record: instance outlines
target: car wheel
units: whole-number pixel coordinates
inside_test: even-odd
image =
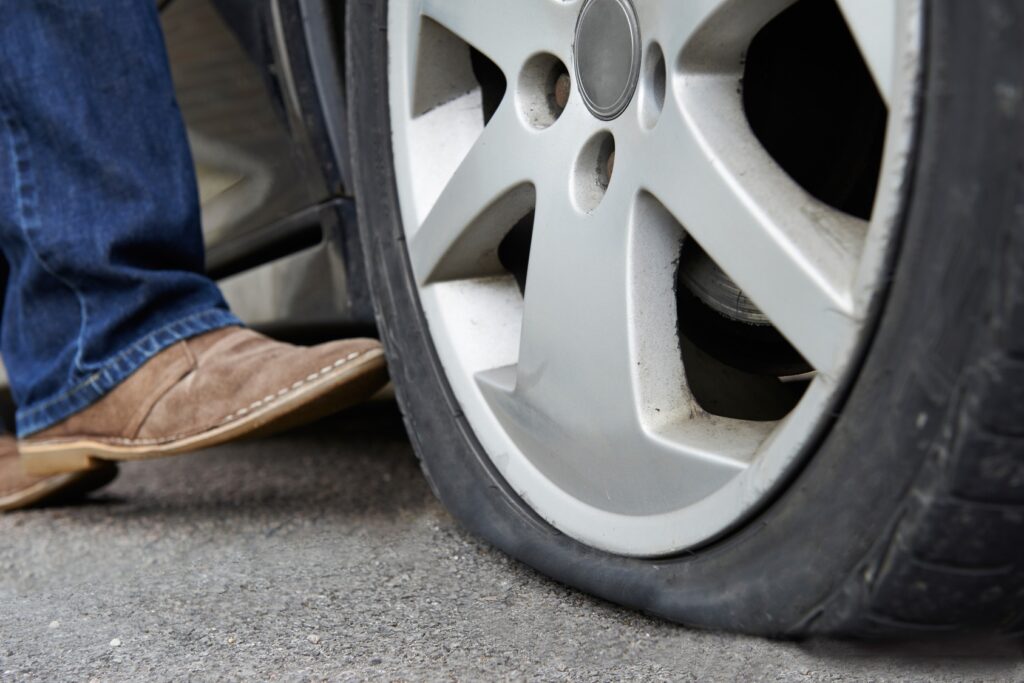
[[[1024,10],[1019,2],[812,0],[499,0],[350,0],[347,11],[347,75],[357,204],[377,315],[409,433],[438,496],[465,525],[512,555],[565,583],[622,604],[688,624],[774,635],[907,633],[1020,626],[1024,580],[1020,506],[1024,501],[1024,256],[1022,252],[1024,133]]]

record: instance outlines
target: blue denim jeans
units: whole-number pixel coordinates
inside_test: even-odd
[[[155,3],[150,0],[2,0],[0,27],[0,245],[9,268],[0,335],[0,346],[18,408],[17,427],[20,437],[45,429],[98,400],[158,352],[182,339],[239,322],[228,309],[216,285],[204,276],[204,256],[197,191],[186,135],[174,95]]]

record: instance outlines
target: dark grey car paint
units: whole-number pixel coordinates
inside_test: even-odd
[[[372,327],[372,312],[362,267],[353,206],[347,191],[348,150],[340,51],[335,42],[335,10],[342,5],[324,0],[171,0],[162,4],[162,18],[178,96],[189,133],[203,194],[204,235],[207,245],[207,269],[220,282],[231,305],[247,322],[267,328],[313,327]]]

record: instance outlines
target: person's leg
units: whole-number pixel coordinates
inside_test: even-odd
[[[0,27],[0,243],[11,267],[2,328],[2,352],[18,407],[17,428],[22,437],[41,430],[95,402],[152,356],[181,339],[236,323],[215,285],[203,276],[203,253],[198,200],[187,142],[173,92],[154,3],[136,0],[93,0],[79,3],[60,0],[8,0]]]
[[[304,422],[364,399],[387,381],[383,355],[376,340],[348,340],[306,348],[277,343],[242,327],[227,308],[216,286],[205,277],[197,195],[185,134],[175,100],[154,3],[143,0],[93,0],[76,4],[62,0],[9,0],[0,27],[0,243],[11,267],[1,345],[19,407],[17,418],[22,465],[38,476],[93,469],[103,462],[151,458],[194,450],[243,436]]]

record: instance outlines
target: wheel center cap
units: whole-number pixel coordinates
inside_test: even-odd
[[[610,120],[619,116],[629,104],[635,92],[640,72],[641,46],[637,14],[630,0],[586,0],[577,19],[574,49],[576,80],[583,98],[589,110],[599,119]]]

